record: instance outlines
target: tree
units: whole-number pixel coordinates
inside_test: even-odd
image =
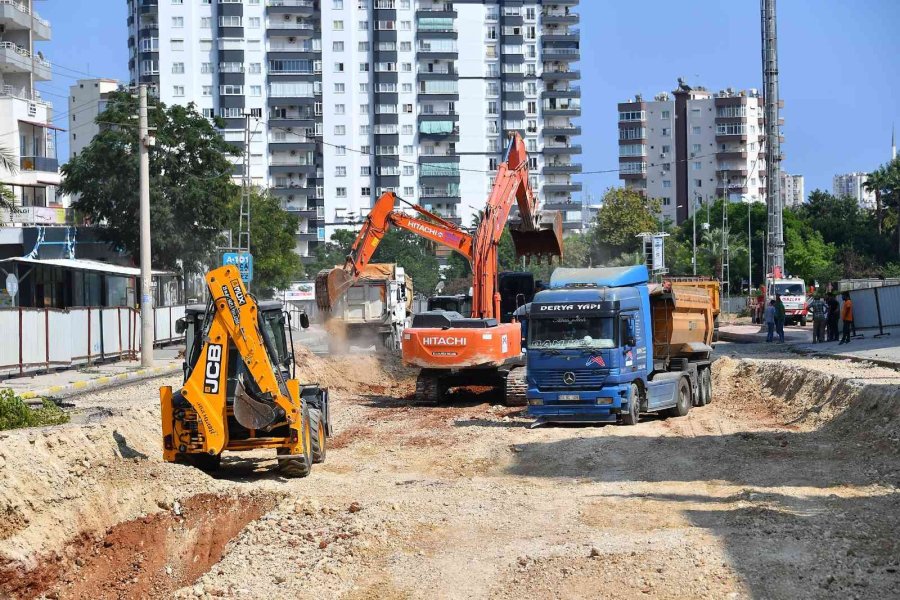
[[[305,270],[306,276],[312,278],[316,276],[319,271],[326,269],[330,269],[336,266],[342,266],[356,237],[356,232],[346,229],[338,229],[332,235],[329,241],[324,244],[317,246],[313,262],[309,264]]]
[[[14,154],[8,149],[4,147],[0,147],[0,169],[8,172],[14,175],[18,170]],[[15,197],[12,189],[5,185],[0,184],[0,208],[12,210],[15,205]]]
[[[594,236],[592,257],[597,264],[603,264],[613,257],[640,250],[641,242],[637,235],[643,232],[656,231],[659,225],[655,215],[661,210],[659,200],[648,200],[636,191],[625,188],[611,188],[604,194],[603,205],[598,214]]]
[[[299,219],[282,208],[279,200],[267,194],[254,191],[250,198],[250,251],[253,257],[254,278],[252,284],[253,291],[260,297],[271,298],[275,290],[287,288],[288,284],[301,276],[303,269],[299,256],[295,251],[295,238]],[[239,229],[240,198],[235,198],[228,209],[231,219],[230,226],[234,235]]]
[[[794,228],[787,228],[785,232],[785,265],[789,273],[802,278],[807,282],[818,281],[822,283],[834,281],[840,277],[840,269],[834,260],[837,251],[834,246],[825,242],[821,234],[817,231],[811,231],[805,236]]]
[[[211,122],[196,111],[194,105],[168,107],[157,101],[149,113],[149,125],[155,129],[155,145],[150,147],[150,181],[153,264],[159,267],[175,268],[180,260],[187,271],[201,270],[210,262],[217,240],[231,219],[229,209],[239,189],[232,181],[233,164],[228,157],[239,153],[235,147],[224,141]],[[63,167],[62,193],[79,195],[73,206],[95,223],[105,224],[99,234],[116,249],[129,252],[136,261],[139,257],[139,143],[135,117],[138,112],[137,100],[124,91],[110,94],[106,110],[96,118],[102,130],[82,152]]]
[[[874,193],[876,202],[876,214],[877,230],[879,234],[883,234],[883,218],[884,220],[882,201],[881,195],[883,190],[886,186],[888,181],[888,175],[887,170],[883,165],[874,171],[868,174],[867,179],[864,186],[867,191]]]

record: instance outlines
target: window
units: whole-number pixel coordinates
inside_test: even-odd
[[[619,138],[624,140],[637,139],[642,139],[646,137],[646,129],[642,127],[632,127],[630,128],[621,128]]]
[[[363,136],[367,136],[371,134],[371,126],[369,125],[360,125],[359,130],[359,135]]]
[[[344,8],[344,4],[343,0],[333,0],[333,9],[340,10]]]
[[[213,73],[214,69],[212,63],[202,63],[201,66],[201,73],[206,74]]]
[[[669,110],[664,110],[660,112],[661,116],[661,119],[666,120],[670,119],[671,118],[671,114]]]
[[[201,22],[200,27],[203,29],[211,29],[211,17],[201,17],[200,24]]]
[[[344,50],[344,42],[342,41],[334,41],[333,44],[333,51],[338,52],[343,52]]]
[[[537,114],[536,101],[528,101],[526,105],[526,112],[531,115],[533,115]]]
[[[170,49],[173,51],[184,51],[184,39],[170,39]]]
[[[401,64],[401,70],[404,72],[410,72],[412,71],[412,67],[411,63],[405,62]]]
[[[342,20],[333,20],[332,29],[335,31],[343,31],[344,29],[344,21]]]
[[[671,135],[670,134],[671,130],[668,128],[661,128],[661,134],[663,137],[667,137]]]
[[[361,166],[360,171],[360,175],[363,176],[370,176],[371,174],[371,166]]]
[[[661,187],[666,188],[670,188],[672,187],[672,183],[671,180],[663,180],[662,182],[663,186]]]
[[[344,125],[335,125],[334,130],[334,135],[336,135],[341,136],[346,135],[346,126]]]
[[[250,63],[249,69],[249,73],[254,74],[260,74],[261,72],[261,63]]]
[[[185,72],[184,69],[184,63],[182,62],[177,62],[172,64],[172,73],[175,74],[182,74]]]
[[[700,135],[701,133],[701,127],[699,126],[692,126],[692,135]]]
[[[402,134],[405,135],[411,135],[414,133],[414,129],[412,125],[403,125],[402,128]]]
[[[411,83],[403,83],[402,86],[402,92],[407,93],[412,93],[413,91],[413,87]]]
[[[692,144],[692,151],[693,153],[697,153],[701,152],[701,144]]]
[[[641,121],[645,120],[645,111],[619,111],[619,121]]]
[[[369,112],[369,104],[365,103],[366,104],[360,104],[359,110],[360,114],[368,114]]]
[[[337,72],[344,72],[344,63],[340,62],[336,62],[335,64],[334,62],[334,71]]]
[[[369,42],[359,42],[358,45],[358,51],[361,52],[368,52],[369,50]]]
[[[251,85],[250,88],[250,96],[255,97],[263,96],[262,95],[262,86],[258,85]]]
[[[362,72],[368,72],[369,70],[369,64],[367,63],[360,63],[359,66],[359,71]]]
[[[661,198],[663,207],[664,206],[671,206],[671,198],[669,197],[665,197]]]
[[[341,198],[346,198],[347,196],[347,188],[345,187],[336,187],[335,189],[335,193],[336,197]]]
[[[172,17],[172,27],[175,28],[183,28],[184,26],[184,18],[180,16],[175,16],[177,17]]]
[[[411,42],[407,41],[400,43],[400,50],[403,51],[411,51]]]
[[[358,29],[363,31],[368,30],[368,21],[366,20],[362,20],[358,22]]]
[[[334,110],[336,115],[344,115],[345,113],[345,104],[335,104],[334,106]]]
[[[229,15],[227,16],[220,16],[218,21],[220,27],[242,27],[242,17],[235,15]]]
[[[661,153],[666,154],[668,154],[671,150],[671,146],[669,145],[662,145],[661,148]]]
[[[411,145],[404,145],[403,148],[403,154],[406,155],[412,155],[413,153],[413,146]]]
[[[403,168],[403,175],[406,176],[412,176],[415,174],[415,170],[414,166],[410,165],[404,165]]]
[[[498,103],[495,101],[489,101],[488,104],[487,114],[491,115],[495,115],[499,114],[498,107]]]
[[[345,93],[345,84],[343,83],[335,83],[334,86],[334,93],[338,94],[342,94]]]
[[[716,116],[724,118],[742,117],[746,116],[746,105],[740,105],[738,106],[725,106],[717,107]]]
[[[696,161],[692,163],[692,169],[696,171],[700,171],[702,167],[702,163],[700,161]]]
[[[220,85],[220,95],[243,95],[243,85]]]
[[[646,156],[646,146],[641,144],[626,144],[619,146],[619,156],[626,156],[630,157],[635,156]]]
[[[406,113],[412,113],[413,111],[413,105],[410,103],[406,103],[408,104],[403,104],[403,112]]]
[[[360,195],[364,197],[368,197],[371,196],[371,188],[368,186],[362,186],[360,190]]]
[[[360,93],[368,93],[369,89],[369,87],[368,83],[360,83],[359,85],[359,89]]]
[[[261,26],[261,19],[258,17],[252,17],[248,18],[248,28],[253,29],[259,29]]]
[[[346,155],[346,146],[340,145],[335,148],[335,154],[338,156],[342,156]]]
[[[702,187],[702,179],[695,179],[694,182],[694,187],[698,187],[696,188]]]
[[[185,87],[183,86],[173,86],[173,96],[178,97],[183,97],[185,94]]]
[[[210,85],[205,85],[203,86],[202,87],[202,95],[205,96],[211,96],[213,87]]]
[[[716,135],[746,135],[746,123],[729,123],[727,124],[716,124]]]
[[[337,166],[335,170],[335,176],[338,177],[345,177],[347,173],[347,170],[345,166]]]
[[[202,116],[208,119],[212,119],[215,115],[214,109],[212,108],[202,108]]]

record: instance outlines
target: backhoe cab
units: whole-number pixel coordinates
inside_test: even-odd
[[[325,461],[326,437],[330,435],[328,391],[315,385],[301,385],[296,378],[292,339],[288,340],[289,316],[276,301],[257,302],[245,289],[236,268],[228,266],[210,271],[206,277],[212,299],[209,304],[188,307],[185,317],[177,322],[176,330],[185,335],[184,385],[175,392],[170,385],[160,388],[164,458],[168,462],[183,462],[208,471],[219,468],[222,452],[272,448],[277,450],[279,469],[288,477],[304,477],[309,474],[313,463]],[[308,327],[307,315],[301,315],[300,327]]]

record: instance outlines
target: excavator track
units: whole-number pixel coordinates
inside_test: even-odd
[[[515,367],[509,371],[506,381],[504,402],[506,406],[527,406],[526,390],[527,391],[526,371],[525,367]]]
[[[416,379],[415,401],[420,404],[436,405],[443,399],[444,391],[439,375],[429,370],[421,370]]]

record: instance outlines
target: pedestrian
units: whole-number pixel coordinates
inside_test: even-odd
[[[767,343],[772,343],[775,330],[775,322],[776,312],[775,301],[771,300],[768,306],[765,308],[763,317],[767,330]]]
[[[841,319],[843,322],[843,335],[839,344],[845,344],[850,343],[851,337],[851,331],[853,328],[854,315],[853,314],[853,306],[848,292],[844,292],[842,296],[843,300],[843,304],[841,308]]]
[[[776,333],[778,334],[780,343],[784,343],[784,328],[786,315],[785,308],[780,295],[776,294],[775,305],[776,312],[775,317],[775,323]]]
[[[826,328],[828,307],[821,294],[816,294],[809,307],[813,320],[813,343],[826,342]]]
[[[829,342],[838,341],[838,323],[840,312],[839,304],[833,293],[829,292],[826,297],[826,303],[828,307],[827,318],[827,338]]]

